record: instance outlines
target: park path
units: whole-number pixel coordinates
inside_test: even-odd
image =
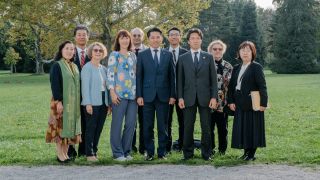
[[[116,180],[120,179],[129,180],[145,180],[162,179],[166,180],[177,179],[184,179],[182,180],[192,179],[197,180],[208,179],[212,180],[217,179],[221,180],[225,179],[236,180],[248,180],[252,179],[265,180],[281,180],[285,179],[292,180],[300,180],[304,179],[313,180],[320,180],[320,167],[315,167],[309,168],[305,167],[282,165],[245,165],[230,167],[215,167],[206,165],[202,166],[176,165],[133,165],[127,166],[115,165],[113,166],[41,166],[37,167],[15,166],[0,166],[0,180],[15,179],[31,179],[35,180],[46,179],[52,179],[56,180],[61,179],[90,179],[94,180],[99,179],[105,179]]]

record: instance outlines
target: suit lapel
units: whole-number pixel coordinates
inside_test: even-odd
[[[163,66],[165,59],[166,54],[161,48],[160,50],[160,60],[159,69],[162,65]]]

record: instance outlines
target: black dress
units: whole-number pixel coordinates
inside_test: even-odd
[[[259,91],[261,99],[260,102],[261,106],[267,107],[267,102],[268,100],[266,84],[262,66],[258,63],[253,61],[247,68],[242,77],[241,90],[236,90],[237,81],[242,64],[236,65],[234,68],[229,86],[228,99],[228,105],[233,103],[236,105],[236,109],[234,118],[233,127],[231,147],[233,148],[244,149],[262,147],[266,147],[265,128],[265,123],[264,112],[258,111],[253,111],[252,106],[250,92],[253,91]]]

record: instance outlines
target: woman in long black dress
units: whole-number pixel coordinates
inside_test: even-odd
[[[235,112],[233,127],[231,148],[244,149],[244,153],[241,157],[242,159],[247,161],[251,160],[255,160],[255,154],[257,147],[266,147],[265,132],[265,123],[264,112],[267,106],[267,102],[268,100],[266,83],[263,71],[263,67],[258,63],[254,61],[256,57],[256,49],[254,43],[245,40],[239,47],[237,56],[242,62],[234,67],[228,90],[228,104],[231,110]],[[260,110],[254,111],[252,107],[251,91],[259,91],[260,95]]]

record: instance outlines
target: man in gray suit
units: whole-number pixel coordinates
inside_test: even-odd
[[[180,56],[178,60],[177,93],[178,93],[179,107],[183,109],[184,123],[184,133],[183,148],[184,160],[192,158],[194,154],[194,146],[193,135],[197,109],[198,108],[200,116],[201,132],[201,155],[204,160],[211,160],[211,147],[210,124],[210,113],[211,109],[215,109],[217,106],[217,77],[215,64],[212,55],[201,50],[201,46],[203,35],[200,29],[194,28],[188,31],[187,37],[188,43],[190,46],[190,51]]]

